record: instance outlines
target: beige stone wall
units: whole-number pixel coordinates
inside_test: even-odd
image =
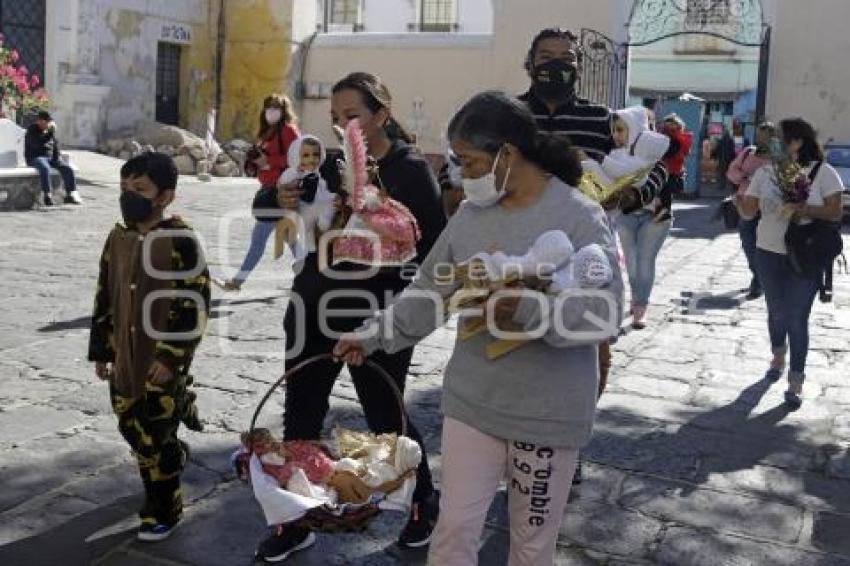
[[[305,77],[305,83],[330,85],[350,71],[365,70],[381,76],[393,93],[396,117],[418,135],[422,149],[430,154],[442,152],[441,136],[454,111],[475,92],[491,88],[497,88],[519,93],[528,87],[528,79],[522,66],[525,54],[534,35],[539,29],[557,25],[577,30],[582,27],[592,27],[613,35],[622,31],[624,4],[621,0],[494,0],[494,34],[425,36],[408,34],[350,35],[344,37],[320,36],[310,50]],[[327,140],[332,140],[329,115],[330,103],[328,99],[304,100],[300,106],[302,128]]]
[[[847,58],[850,53],[850,37],[846,30],[850,15],[850,3],[846,0],[816,0],[817,9],[813,9],[813,3],[778,1],[768,14],[773,24],[773,40],[771,53],[767,110],[768,116],[773,119],[794,116],[801,116],[812,122],[819,131],[821,141],[825,142],[830,138],[850,144],[850,68]]]

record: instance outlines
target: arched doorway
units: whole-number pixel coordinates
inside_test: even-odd
[[[640,102],[657,109],[666,107],[660,101],[679,96],[691,90],[680,79],[699,68],[701,81],[694,81],[695,96],[688,99],[699,100],[701,91],[706,98],[705,111],[718,129],[725,124],[737,134],[739,142],[752,138],[753,126],[764,118],[771,28],[765,22],[761,0],[634,0],[626,26],[626,42],[618,42],[596,30],[586,29],[581,30],[581,44],[584,51],[583,69],[580,90],[583,96],[616,108]],[[644,62],[654,60],[646,51],[666,51],[677,58],[681,57],[680,64],[654,66],[651,75],[646,72]],[[700,169],[698,160],[691,167],[692,175],[688,191],[696,194],[700,186]],[[717,86],[731,77],[723,73],[740,75],[725,92]],[[707,125],[693,122],[692,127],[702,133]],[[723,121],[717,121],[717,115],[723,115]],[[703,61],[702,66],[690,62]]]

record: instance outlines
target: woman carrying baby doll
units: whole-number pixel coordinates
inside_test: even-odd
[[[403,206],[414,218],[421,236],[412,251],[414,264],[426,256],[446,223],[436,181],[427,163],[411,146],[412,139],[392,116],[390,92],[377,76],[366,73],[352,73],[337,83],[332,90],[331,113],[335,125],[345,129],[350,121],[357,121],[377,170],[374,181],[386,198],[383,202]],[[320,263],[320,254],[309,250],[293,283],[292,295],[284,319],[286,342],[286,367],[292,367],[316,355],[331,353],[338,336],[359,327],[368,314],[384,306],[408,285],[411,270],[395,265],[364,270],[364,266],[352,262],[332,263],[336,274],[328,273]],[[322,359],[286,383],[284,426],[285,441],[319,439],[329,406],[329,395],[344,363]],[[370,367],[348,367],[370,430],[376,433],[400,432],[401,426],[395,395]],[[412,512],[399,538],[399,544],[412,547],[428,545],[438,512],[438,503],[423,446],[421,461],[417,469]],[[310,546],[314,538],[309,530],[296,523],[276,527],[273,534],[260,545],[259,554],[268,561],[282,561],[293,552]],[[390,374],[402,393],[413,352],[411,345],[391,354],[382,352],[373,359]],[[279,202],[283,208],[295,212],[303,211],[305,191],[302,178],[279,186]],[[422,437],[408,418],[408,436],[422,446]],[[361,215],[368,217],[370,211],[360,210]]]
[[[602,161],[601,170],[607,177],[614,179],[629,175],[641,175],[634,186],[616,195],[601,204],[604,208],[617,211],[615,224],[625,258],[631,292],[631,303],[630,312],[635,330],[645,328],[645,318],[652,288],[654,284],[656,258],[672,225],[672,193],[666,187],[668,172],[662,160],[670,149],[670,137],[650,130],[647,109],[637,106],[616,111],[612,128],[616,149]]]
[[[259,117],[259,125],[256,142],[246,158],[245,171],[250,176],[256,176],[262,188],[275,187],[280,176],[287,167],[292,165],[288,160],[290,146],[300,135],[296,124],[297,118],[292,108],[292,104],[287,96],[275,93],[265,97]],[[268,239],[274,231],[277,218],[261,218],[257,217],[252,230],[249,248],[244,258],[239,271],[234,277],[224,283],[223,288],[227,291],[239,291],[244,282],[262,258]],[[270,208],[275,207],[273,202],[263,206]]]
[[[543,250],[541,234],[563,232],[577,251],[594,244],[600,246],[611,269],[611,282],[600,289],[571,291],[561,296],[534,292],[520,296],[492,296],[484,309],[500,328],[517,327],[529,332],[538,330],[533,339],[504,357],[489,362],[485,352],[492,339],[487,332],[456,343],[445,372],[443,393],[442,488],[440,515],[430,548],[429,564],[443,566],[476,565],[485,516],[502,479],[507,479],[510,520],[510,565],[552,565],[558,531],[566,506],[579,448],[589,441],[596,406],[598,375],[597,345],[616,334],[622,312],[622,283],[617,266],[615,245],[603,211],[576,188],[582,173],[579,156],[564,136],[539,131],[529,110],[516,100],[498,91],[476,95],[455,115],[449,126],[450,147],[461,162],[466,201],[462,203],[407,290],[389,307],[340,340],[334,354],[350,364],[413,346],[444,322],[433,302],[452,296],[461,287],[459,280],[445,277],[445,267],[464,263],[484,252],[500,251],[507,256],[527,256],[528,250]],[[590,321],[606,320],[602,329]],[[388,326],[392,333],[379,330]]]

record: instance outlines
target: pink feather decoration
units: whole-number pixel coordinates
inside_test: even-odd
[[[343,185],[349,196],[349,204],[354,212],[346,228],[354,228],[335,240],[333,246],[335,262],[344,261],[369,265],[400,265],[416,257],[416,244],[421,235],[415,216],[401,203],[381,193],[379,189],[369,183],[367,145],[357,119],[353,119],[347,124],[343,138],[343,149],[345,156],[345,166],[343,172]],[[364,230],[375,234],[373,238],[357,234],[354,230]]]
[[[367,159],[367,146],[358,119],[353,119],[346,125],[344,140],[346,162],[350,168],[350,176],[349,180],[353,186],[347,188],[351,197],[350,203],[354,211],[361,211],[365,206],[366,194],[366,186],[368,182]]]

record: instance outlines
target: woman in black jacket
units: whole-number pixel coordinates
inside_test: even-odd
[[[392,116],[390,92],[376,76],[366,73],[352,73],[337,83],[333,88],[332,113],[334,124],[344,128],[350,119],[359,119],[371,156],[377,161],[379,182],[390,197],[404,204],[416,217],[422,236],[417,245],[417,264],[427,255],[446,223],[437,182],[428,164],[411,145],[413,139]],[[294,280],[292,296],[284,318],[287,351],[286,363],[289,368],[314,355],[331,353],[339,334],[354,330],[374,311],[384,308],[390,299],[406,287],[415,269],[387,267],[368,277],[363,275],[363,268],[352,265],[333,266],[335,270],[348,272],[350,279],[333,278],[320,270],[318,254],[310,254]],[[287,382],[284,420],[286,440],[318,439],[329,407],[329,396],[343,363],[326,360],[314,364],[306,371]],[[393,393],[368,366],[348,367],[369,427],[376,433],[399,432],[402,425]],[[411,515],[399,539],[400,544],[412,547],[427,545],[436,520],[438,505],[423,445],[423,458],[418,470]],[[305,528],[291,523],[280,528],[260,546],[259,554],[267,560],[281,560],[293,552],[311,546],[314,536]],[[378,353],[372,358],[391,375],[402,392],[414,348],[410,348],[394,354]],[[281,187],[280,202],[285,208],[298,209],[299,192],[293,187]],[[421,435],[408,419],[408,436],[422,445]],[[348,294],[326,300],[330,292]]]
[[[57,169],[60,173],[63,180],[65,192],[65,203],[80,205],[82,201],[77,190],[75,175],[72,168],[61,161],[59,145],[55,135],[56,127],[49,112],[43,110],[38,112],[37,119],[27,130],[25,136],[25,160],[28,165],[36,169],[40,177],[43,194],[43,202],[45,206],[53,205],[50,176],[51,168]]]

